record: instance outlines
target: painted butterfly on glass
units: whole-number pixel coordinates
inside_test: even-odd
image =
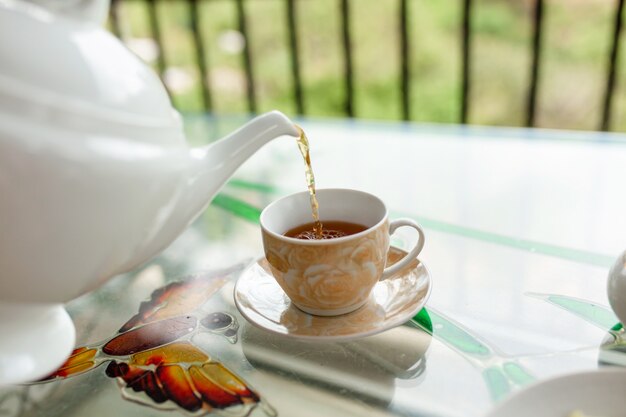
[[[206,314],[199,308],[228,281],[224,276],[198,276],[189,280],[173,282],[154,291],[148,301],[142,302],[137,313],[120,328],[117,334],[104,341],[91,345],[77,347],[63,365],[56,371],[37,383],[44,383],[76,376],[107,363],[106,375],[117,380],[124,398],[156,408],[171,410],[181,409],[196,416],[222,410],[242,416],[248,415],[259,403],[267,414],[274,415],[275,411],[267,403],[261,402],[259,394],[249,387],[246,382],[213,357],[193,344],[192,337],[199,332],[206,331],[223,336],[233,344],[237,341],[238,321],[228,313],[216,312]]]

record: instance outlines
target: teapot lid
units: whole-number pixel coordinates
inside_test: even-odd
[[[110,129],[118,134],[122,130],[127,138],[155,142],[184,142],[180,117],[173,108],[164,86],[154,72],[111,34],[91,21],[83,21],[54,14],[41,7],[13,0],[0,0],[0,37],[6,41],[0,43],[0,115],[9,113],[13,119],[20,117],[31,123],[37,123],[70,129],[102,129]],[[159,131],[158,135],[146,134],[146,130]]]

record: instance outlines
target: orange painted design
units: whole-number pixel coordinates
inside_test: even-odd
[[[140,306],[138,314],[134,316],[120,328],[119,333],[124,332],[140,325],[176,316],[183,315],[199,306],[207,300],[220,288],[225,284],[227,278],[219,277],[209,280],[195,279],[190,281],[174,282],[153,292],[149,301],[142,302]]]
[[[94,349],[89,349],[86,347],[81,347],[74,350],[71,355],[61,367],[56,371],[43,379],[44,380],[49,380],[57,378],[62,378],[78,374],[86,371],[92,368],[95,364],[94,358],[98,350]]]
[[[212,408],[225,408],[238,404],[257,403],[260,397],[253,391],[239,378],[220,363],[209,362],[210,358],[192,344],[185,342],[180,342],[137,354],[132,356],[129,362],[112,362],[107,368],[106,374],[113,378],[121,378],[129,388],[136,392],[145,392],[149,397],[158,402],[163,402],[168,399],[174,402],[189,411],[197,410],[196,398],[201,402],[201,407],[208,410]]]
[[[202,371],[205,376],[220,386],[242,397],[247,397],[255,399],[253,400],[258,400],[258,396],[248,388],[244,382],[220,363],[209,363],[202,365]]]
[[[106,374],[110,377],[114,378],[117,377],[122,378],[126,384],[126,386],[136,392],[144,392],[153,400],[157,403],[162,403],[168,400],[168,397],[159,384],[156,377],[152,371],[142,369],[135,366],[129,366],[128,364],[121,362],[111,362],[106,370]]]
[[[135,366],[131,366],[126,363],[122,362],[118,362],[112,361],[107,367],[106,372],[107,376],[114,377],[119,377],[123,379],[127,384],[131,384],[142,377],[149,371],[147,371]]]
[[[239,404],[254,404],[260,400],[259,396],[233,373],[220,363],[210,362],[210,357],[189,342],[178,342],[133,355],[128,362],[111,362],[105,371],[109,377],[122,379],[126,385],[125,390],[130,389],[135,392],[144,392],[158,404],[170,400],[189,411],[195,411],[202,408],[208,411],[214,408],[222,409]]]
[[[67,367],[73,367],[75,366],[91,360],[96,356],[97,350],[95,349],[88,349],[85,347],[81,347],[83,348],[75,349],[71,356],[68,358],[62,368]]]
[[[186,411],[203,413],[239,405],[236,409],[228,410],[234,416],[246,417],[261,399],[247,385],[222,365],[213,362],[211,357],[184,338],[201,329],[226,337],[231,342],[235,343],[238,326],[236,319],[227,313],[219,312],[199,315],[199,307],[227,282],[225,275],[182,282],[175,282],[154,291],[150,300],[142,303],[138,313],[121,328],[119,333],[104,343],[91,347],[85,346],[76,348],[62,367],[42,382],[73,376],[108,362],[105,372],[108,377],[118,379],[124,397],[138,403],[164,409],[172,409],[173,403]],[[272,409],[265,404],[263,410]],[[203,325],[199,326],[201,318]]]
[[[185,372],[181,366],[177,365],[165,365],[157,368],[156,373],[163,389],[169,398],[183,408],[189,411],[195,411],[201,408],[202,404],[201,400],[197,397],[185,374]]]
[[[189,384],[190,388],[203,403],[203,408],[224,408],[237,404],[258,402],[259,398],[243,381],[221,364],[212,362],[208,356],[188,342],[179,342],[134,355],[130,359],[129,364],[121,363],[109,366],[106,373],[112,377],[121,377],[134,391],[141,391],[145,388],[140,381],[146,379],[146,373],[153,373],[151,366],[156,366],[156,382],[158,386],[163,387],[163,391],[168,398],[180,405],[182,393],[186,392],[185,384],[181,382],[182,374],[187,374],[186,380]],[[181,369],[173,368],[169,365],[176,365]]]
[[[189,368],[191,380],[196,390],[201,396],[203,400],[211,406],[217,408],[225,408],[236,404],[240,404],[244,401],[233,393],[226,390],[209,379],[198,366],[193,366]]]
[[[65,368],[58,370],[55,376],[60,377],[66,377],[84,372],[91,369],[95,365],[95,361],[88,361],[69,368]]]
[[[168,397],[159,384],[154,372],[146,372],[135,386],[130,385],[128,386],[137,392],[144,392],[153,400],[157,403],[162,403],[166,402],[169,398]]]
[[[158,348],[135,354],[130,359],[129,364],[141,366],[170,364],[175,363],[203,363],[210,360],[209,356],[205,354],[189,342],[178,342]]]

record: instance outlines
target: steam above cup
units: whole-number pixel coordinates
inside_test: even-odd
[[[361,307],[367,300],[375,284],[399,272],[418,256],[424,246],[424,233],[417,223],[409,219],[388,220],[388,209],[378,197],[361,191],[346,189],[320,189],[316,193],[319,204],[321,221],[341,221],[361,224],[367,228],[362,232],[332,239],[316,240],[306,240],[283,236],[286,232],[294,228],[311,222],[311,206],[308,192],[293,194],[270,204],[262,211],[260,219],[265,255],[275,279],[296,307],[309,314],[330,316],[348,313]],[[419,238],[414,248],[403,258],[392,266],[385,269],[390,237],[401,226],[413,227],[418,233]]]

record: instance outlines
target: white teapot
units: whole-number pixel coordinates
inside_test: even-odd
[[[277,111],[258,117],[229,136],[209,146],[190,149],[185,141],[180,116],[173,108],[161,82],[151,70],[100,25],[108,8],[108,0],[77,1],[71,0],[0,1],[0,385],[35,379],[47,375],[63,362],[74,346],[74,327],[62,304],[102,284],[110,277],[133,269],[165,249],[202,211],[235,170],[262,145],[281,135],[298,136],[298,131],[286,117]]]

